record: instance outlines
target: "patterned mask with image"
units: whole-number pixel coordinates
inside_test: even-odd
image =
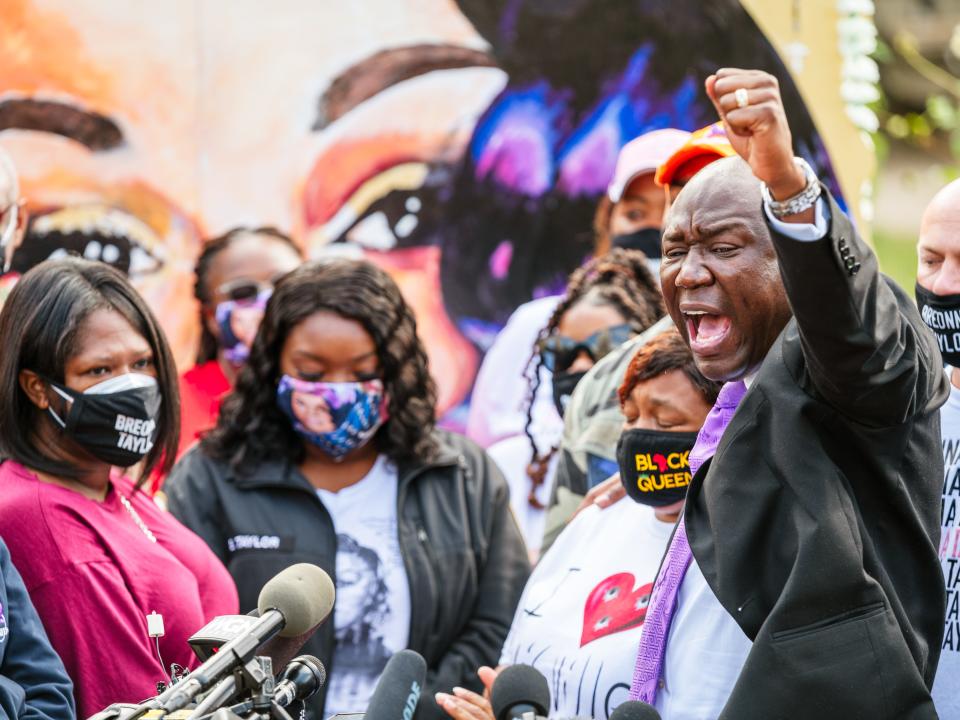
[[[360,382],[308,382],[283,374],[277,388],[277,405],[290,420],[295,431],[338,461],[354,450],[369,442],[386,419],[385,396],[383,382],[378,379]]]

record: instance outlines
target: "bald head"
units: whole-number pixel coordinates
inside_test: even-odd
[[[739,157],[728,157],[713,162],[701,170],[686,184],[672,204],[664,226],[669,228],[672,217],[708,212],[713,215],[735,218],[751,227],[758,235],[769,239],[769,233],[759,203],[761,183],[753,174],[748,164]]]
[[[960,294],[960,180],[955,180],[943,188],[936,194],[927,207],[922,218],[917,250],[918,254],[918,269],[917,280],[920,285],[938,295]]]
[[[760,364],[791,315],[770,234],[762,212],[761,186],[746,163],[738,157],[719,160],[700,171],[683,189],[668,213],[663,236],[663,256],[660,272],[665,303],[681,334],[690,346],[699,369],[708,378],[719,381],[739,379]]]

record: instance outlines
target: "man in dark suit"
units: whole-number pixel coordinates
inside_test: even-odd
[[[661,277],[666,305],[706,377],[727,382],[691,453],[692,480],[684,513],[661,568],[648,612],[633,684],[633,697],[655,703],[665,720],[789,718],[899,720],[937,717],[930,696],[943,631],[944,591],[937,553],[942,466],[938,412],[949,392],[937,345],[909,297],[879,273],[876,259],[809,168],[796,161],[776,79],[761,71],[722,69],[705,83],[739,157],[718,161],[698,174],[678,197],[665,223]]]

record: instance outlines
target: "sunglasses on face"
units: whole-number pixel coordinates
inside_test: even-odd
[[[622,324],[600,330],[579,343],[565,336],[553,334],[538,341],[537,347],[545,367],[553,373],[562,373],[573,364],[580,353],[585,352],[595,363],[635,334],[630,324]]]
[[[274,286],[274,282],[258,282],[250,280],[238,280],[225,283],[218,288],[218,293],[224,296],[226,300],[243,303],[255,301],[262,293],[272,293]]]

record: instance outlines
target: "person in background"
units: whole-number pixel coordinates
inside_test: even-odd
[[[618,705],[627,699],[637,648],[656,571],[683,506],[686,489],[690,479],[688,455],[698,431],[716,399],[721,384],[705,379],[695,366],[690,351],[675,330],[662,333],[641,348],[632,359],[618,393],[624,419],[618,450],[620,473],[630,499],[603,510],[595,505],[583,511],[569,524],[536,567],[524,590],[500,659],[500,666],[520,663],[534,666],[549,680],[551,695],[551,718],[589,717],[605,720]],[[454,720],[493,720],[479,694],[456,690],[439,698],[441,705]],[[478,675],[490,685],[496,672],[484,667]]]
[[[549,370],[553,401],[560,416],[577,383],[594,364],[629,338],[644,331],[664,313],[658,283],[648,269],[646,256],[640,252],[616,248],[606,255],[593,259],[572,274],[565,294],[538,338],[529,361],[532,366],[526,411],[525,435],[503,439],[487,449],[507,479],[511,492],[511,506],[523,533],[532,562],[536,560],[544,530],[545,509],[551,495],[557,457],[555,444],[541,448],[533,431],[533,403],[538,391],[542,367]]]
[[[178,462],[166,485],[171,513],[202,536],[235,577],[244,611],[255,607],[262,583],[294,562],[312,562],[335,578],[338,597],[333,620],[320,627],[303,648],[326,664],[329,682],[307,704],[313,718],[365,710],[389,655],[408,647],[422,654],[428,665],[427,688],[476,684],[475,667],[496,662],[530,566],[522,538],[510,511],[507,484],[485,452],[465,438],[434,429],[436,391],[412,313],[392,278],[369,262],[333,259],[301,266],[278,281],[234,392],[226,399],[216,428]],[[443,714],[425,691],[417,716],[424,720]],[[308,412],[294,400],[295,393],[323,400]],[[313,411],[330,414],[321,424],[334,429],[319,430]]]
[[[539,389],[532,406],[532,426],[527,421],[527,391],[529,384],[527,355],[522,351],[532,346],[561,300],[560,296],[553,295],[535,299],[521,306],[513,313],[484,356],[473,390],[466,434],[485,448],[501,440],[532,431],[538,445],[554,444],[563,422],[555,410],[550,391],[550,371],[541,366],[538,382]],[[616,247],[648,251],[652,270],[655,274],[659,250],[659,229],[662,222],[665,200],[663,192],[653,181],[655,169],[688,139],[689,133],[673,129],[661,129],[646,133],[630,141],[621,149],[613,178],[596,211],[594,223],[596,258]]]
[[[171,466],[177,445],[179,413],[175,367],[158,321],[123,275],[103,263],[73,258],[44,261],[22,276],[0,312],[0,335],[6,344],[0,358],[0,481],[0,529],[51,642],[73,681],[79,715],[84,718],[114,702],[137,702],[156,693],[156,683],[169,680],[168,664],[193,665],[193,654],[185,640],[214,616],[237,612],[237,593],[228,572],[201,540],[160,509],[133,481],[113,469],[142,465],[141,478],[148,477],[155,466]],[[163,617],[166,633],[157,640],[148,635],[147,615],[155,611]]]
[[[59,657],[52,648],[20,575],[13,565],[6,544],[0,538],[0,717],[16,720],[73,720],[75,713],[71,682]]]
[[[548,547],[576,511],[594,502],[607,506],[623,496],[623,486],[615,475],[617,467],[615,451],[622,421],[616,388],[636,351],[652,338],[675,326],[669,317],[665,317],[647,331],[627,342],[595,365],[577,386],[564,417],[564,426],[557,465],[556,480],[545,526],[543,549]],[[692,133],[656,170],[655,179],[661,187],[665,208],[694,175],[712,162],[735,153],[726,136],[722,123],[718,122]]]
[[[26,201],[20,196],[18,173],[11,157],[0,147],[0,275],[4,274],[10,270],[14,252],[21,244],[27,227],[28,215],[24,206]]]
[[[204,433],[215,426],[222,398],[233,387],[238,369],[245,361],[274,283],[279,277],[298,266],[302,261],[300,250],[288,236],[271,227],[235,228],[205,243],[196,264],[194,294],[200,306],[201,335],[195,365],[180,376],[181,414],[181,438],[177,453],[178,458]]]
[[[728,138],[723,123],[719,121],[691,133],[685,142],[657,168],[654,178],[657,185],[661,187],[666,196],[664,214],[684,186],[701,170],[718,159],[734,156],[736,153]]]
[[[938,548],[947,594],[946,613],[939,665],[933,687],[932,696],[941,720],[960,720],[960,181],[953,181],[934,197],[923,215],[918,245],[918,269],[915,293],[921,316],[936,336],[946,366],[945,371],[950,380],[950,395],[940,412],[944,475],[941,503],[941,534]]]

